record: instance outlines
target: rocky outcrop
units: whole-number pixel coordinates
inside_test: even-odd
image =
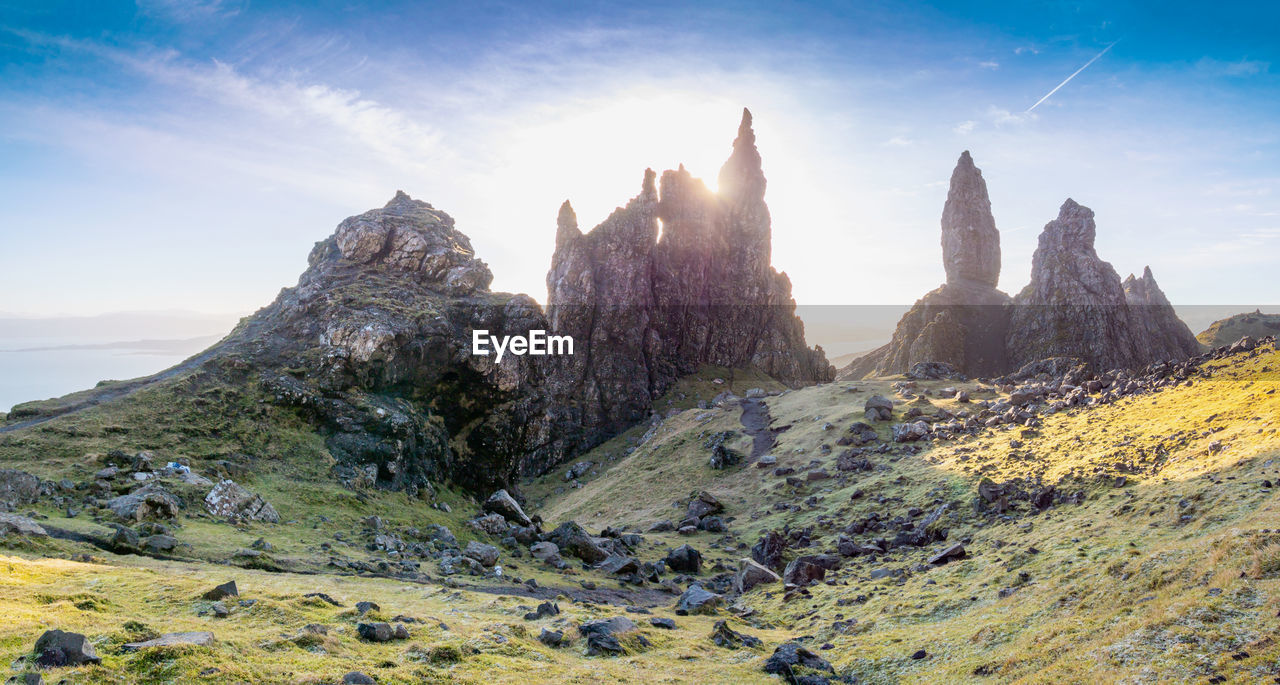
[[[1186,325],[1179,319],[1147,267],[1141,280],[1132,276],[1122,284],[1115,270],[1097,255],[1094,245],[1096,229],[1092,211],[1068,199],[1056,219],[1045,226],[1033,257],[1031,282],[1013,299],[996,289],[1000,265],[999,239],[982,175],[965,151],[953,173],[942,221],[942,242],[948,282],[919,300],[901,319],[889,344],[851,362],[838,376],[841,380],[904,373],[924,362],[946,363],[968,375],[990,377],[1002,375],[1047,358],[1067,358],[1097,370],[1141,367],[1153,362],[1184,359],[1200,349]]]
[[[1153,362],[1183,359],[1199,351],[1189,330],[1178,318],[1147,268],[1141,281],[1134,278],[1128,291],[1112,266],[1097,255],[1094,245],[1096,226],[1093,211],[1069,199],[1061,206],[1058,218],[1046,224],[1033,257],[1031,281],[1015,299],[1007,340],[1007,351],[1012,368],[1050,357],[1072,357],[1080,360],[1092,369],[1137,368]]]
[[[1147,348],[1146,355],[1151,360],[1168,360],[1185,358],[1199,353],[1202,347],[1187,325],[1178,317],[1171,304],[1156,282],[1149,266],[1144,268],[1142,277],[1138,278],[1131,274],[1122,283],[1128,308],[1136,326],[1140,330],[1139,339]]]
[[[995,288],[999,278],[1000,264],[999,234],[993,217],[985,180],[966,150],[954,169],[941,220],[942,243],[947,282],[918,301],[900,321],[889,344],[854,362],[840,373],[841,378],[860,378],[866,375],[888,375],[907,372],[916,364],[924,362],[944,362],[973,375],[995,375],[1005,370],[1004,337],[1007,326],[1009,296]]]
[[[795,315],[789,279],[771,268],[771,222],[764,195],[766,185],[749,113],[745,110],[732,153],[720,172],[720,192],[713,192],[682,167],[658,176],[647,169],[638,195],[587,234],[580,231],[573,210],[566,201],[558,218],[556,249],[548,278],[548,317],[554,331],[573,335],[590,353],[565,360],[558,377],[578,399],[584,443],[592,443],[648,415],[653,401],[680,377],[706,365],[757,368],[793,386],[829,380],[835,375],[820,349],[807,349],[802,323]]]
[[[961,154],[951,177],[949,191],[941,219],[943,256],[948,284],[969,282],[993,288],[998,284],[1001,264],[1000,239],[993,217],[986,183],[967,150]]]

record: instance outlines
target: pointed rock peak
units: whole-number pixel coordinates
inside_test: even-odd
[[[1078,215],[1092,217],[1093,213],[1091,209],[1079,204],[1071,198],[1067,198],[1065,202],[1061,205],[1060,210],[1059,218],[1066,218]]]
[[[561,205],[557,219],[557,225],[556,244],[557,248],[568,240],[581,236],[576,215],[568,199]]]
[[[418,208],[429,209],[434,209],[430,204],[419,200],[415,200],[402,190],[397,190],[395,196],[383,206],[385,210],[392,210],[405,211]]]
[[[656,172],[650,168],[646,168],[643,179],[641,197],[650,200],[656,201],[657,197],[656,180]]]
[[[987,187],[980,170],[974,164],[968,151],[963,151],[951,177],[950,185],[941,220],[944,265],[949,283],[970,282],[993,287],[998,283],[1001,265],[1000,237],[993,218]]]
[[[733,151],[730,157],[722,167],[719,176],[719,193],[735,205],[750,201],[762,202],[765,190],[766,181],[762,171],[762,160],[756,145],[756,137],[752,127],[752,115],[745,107],[737,136],[733,143]]]
[[[1143,275],[1143,279],[1149,281],[1154,281],[1154,277],[1151,269],[1149,265],[1144,267]]]
[[[743,141],[753,144],[755,140],[755,136],[752,127],[753,118],[748,108],[744,107],[742,117],[738,131],[738,141]],[[739,142],[735,140],[735,148]]]

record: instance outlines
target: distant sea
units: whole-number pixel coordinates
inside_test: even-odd
[[[85,343],[83,338],[0,338],[0,412],[8,412],[13,405],[33,400],[43,400],[90,388],[102,380],[124,380],[153,374],[180,362],[216,342],[220,336],[215,335],[177,340],[147,340],[99,343]]]

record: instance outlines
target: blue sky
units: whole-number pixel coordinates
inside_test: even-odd
[[[1005,252],[1001,288],[1013,292],[1025,285],[1037,234],[1068,196],[1097,211],[1099,252],[1123,275],[1149,264],[1175,304],[1280,304],[1280,40],[1280,7],[1273,3],[815,3],[275,3],[242,1],[0,2],[0,293],[0,312],[40,314],[176,309],[215,312],[251,311],[297,280],[310,247],[345,217],[385,203],[399,188],[452,214],[496,273],[495,287],[544,297],[557,208],[568,197],[588,227],[638,191],[643,169],[687,166],[713,184],[744,105],[754,112],[774,220],[775,265],[791,274],[797,299],[806,304],[908,303],[943,281],[937,225],[951,168],[961,150],[969,149],[987,178]],[[1028,108],[1110,45],[1112,49],[1029,113]]]

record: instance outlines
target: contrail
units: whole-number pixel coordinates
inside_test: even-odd
[[[1109,45],[1059,84],[1024,112],[1025,113],[1031,112],[1088,67],[1108,52],[1119,41],[1115,41]]]

